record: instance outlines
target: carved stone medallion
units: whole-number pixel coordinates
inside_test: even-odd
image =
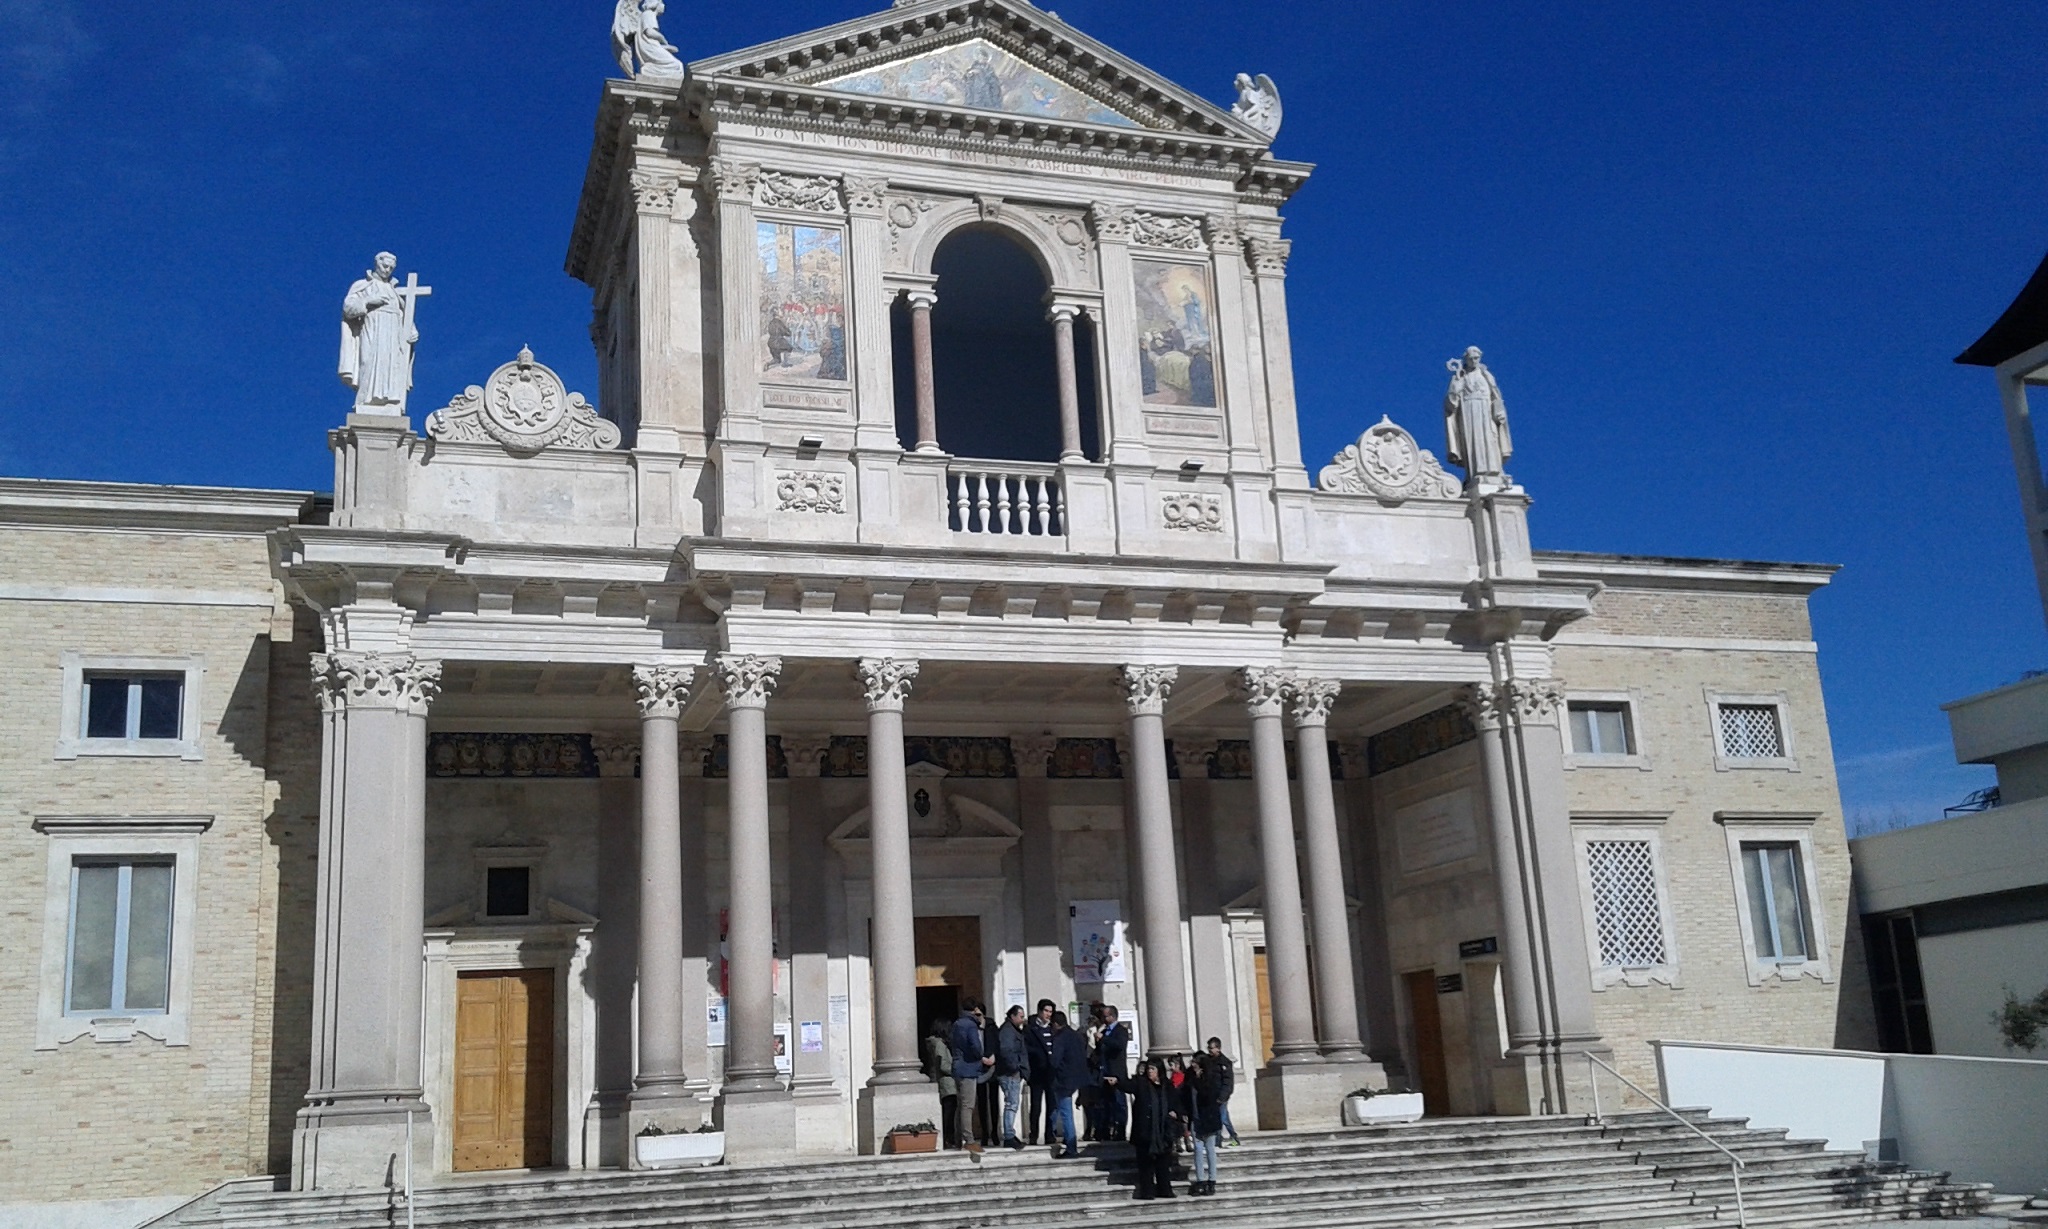
[[[425,423],[428,435],[437,440],[460,443],[495,441],[513,452],[536,453],[551,446],[590,450],[615,450],[622,440],[618,426],[600,417],[581,395],[569,392],[555,371],[536,362],[530,349],[522,348],[516,360],[497,369],[483,386],[471,386],[446,407],[430,415]]]
[[[1164,529],[1171,530],[1214,533],[1224,532],[1224,513],[1221,495],[1213,493],[1169,492],[1161,495],[1161,513]]]
[[[1396,501],[1414,498],[1456,498],[1463,488],[1455,477],[1445,472],[1432,453],[1419,447],[1411,435],[1384,415],[1379,423],[1364,432],[1357,444],[1346,447],[1319,475],[1319,487],[1326,491],[1369,495]]]
[[[825,514],[845,514],[845,475],[818,471],[783,471],[776,474],[777,510]]]

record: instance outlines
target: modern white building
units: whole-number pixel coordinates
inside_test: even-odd
[[[146,1198],[272,1171],[309,1190],[391,1183],[410,1137],[417,1174],[629,1165],[636,1134],[720,1122],[736,1159],[871,1151],[890,1126],[937,1115],[916,1042],[960,1000],[1118,1004],[1154,1053],[1220,1037],[1245,1072],[1236,1119],[1268,1129],[1334,1126],[1343,1092],[1399,1080],[1443,1114],[1576,1112],[1599,1058],[1647,1082],[1652,1036],[1830,1046],[1848,1029],[1837,988],[1852,919],[1847,848],[1806,604],[1828,567],[1536,552],[1499,392],[1475,352],[1459,362],[1448,405],[1357,408],[1359,442],[1324,465],[1301,455],[1288,310],[1283,206],[1311,169],[1275,156],[1267,86],[1220,107],[1023,2],[924,0],[692,65],[606,84],[567,266],[593,293],[594,407],[523,352],[458,395],[391,382],[375,315],[407,300],[397,279],[352,294],[357,411],[334,391],[333,494],[0,482],[6,811],[0,949],[42,954],[0,972],[0,1200]],[[1524,448],[1562,447],[1522,420]]]

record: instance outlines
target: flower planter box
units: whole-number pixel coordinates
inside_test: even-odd
[[[661,1169],[709,1166],[719,1164],[723,1158],[726,1137],[723,1132],[706,1132],[637,1137],[634,1142],[636,1159],[642,1168]]]
[[[891,1132],[885,1136],[885,1152],[891,1154],[933,1153],[938,1150],[941,1135],[936,1132],[921,1133],[901,1132]]]
[[[1421,1119],[1424,1113],[1423,1095],[1418,1092],[1404,1093],[1384,1093],[1371,1097],[1346,1097],[1343,1108],[1345,1121],[1349,1125],[1375,1126],[1415,1122]]]

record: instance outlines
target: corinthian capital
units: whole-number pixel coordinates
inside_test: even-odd
[[[722,654],[714,660],[713,670],[730,708],[764,708],[779,682],[783,662],[777,657],[731,654]]]
[[[1009,740],[1013,759],[1019,775],[1037,777],[1046,775],[1049,771],[1051,759],[1057,748],[1058,739],[1050,734],[1015,736]]]
[[[863,686],[869,711],[902,711],[919,671],[919,663],[914,660],[882,658],[863,658],[858,664],[858,673]]]
[[[1290,695],[1293,701],[1291,715],[1296,726],[1324,726],[1342,688],[1342,681],[1311,678],[1296,678],[1290,688]]]
[[[758,164],[727,159],[713,159],[709,166],[709,176],[717,197],[724,201],[750,204],[753,200],[761,175],[761,168]]]
[[[1129,242],[1136,219],[1136,211],[1130,207],[1118,206],[1098,202],[1091,205],[1089,215],[1097,240],[1103,242]]]
[[[1255,717],[1280,715],[1288,693],[1295,683],[1294,671],[1279,667],[1261,666],[1243,668],[1238,680],[1238,691],[1249,713]]]
[[[671,213],[683,179],[676,172],[655,168],[636,168],[630,174],[629,181],[638,211],[645,213]]]
[[[311,661],[312,679],[324,712],[346,709],[385,709],[423,718],[440,691],[441,662],[421,662],[411,654],[368,652],[338,652],[313,655]]]
[[[1247,241],[1246,249],[1255,274],[1263,276],[1284,277],[1291,252],[1291,239],[1252,239]]]
[[[1517,718],[1524,723],[1555,724],[1564,700],[1563,687],[1554,679],[1517,679],[1509,681],[1502,686]]]
[[[804,734],[784,734],[780,736],[781,747],[791,777],[816,777],[821,775],[828,759],[831,743],[830,735]]]
[[[637,737],[609,731],[597,731],[591,735],[592,752],[597,763],[600,778],[628,778],[633,776],[640,760],[641,746]]]
[[[884,199],[888,185],[885,179],[849,175],[842,177],[841,185],[849,213],[867,216],[879,216],[884,208]]]
[[[1182,740],[1177,738],[1172,743],[1172,750],[1183,779],[1192,778],[1208,779],[1211,762],[1218,750],[1219,743],[1213,739]]]
[[[698,671],[694,666],[636,666],[633,670],[633,680],[642,719],[656,718],[677,719],[688,700]]]
[[[1178,667],[1129,665],[1123,668],[1120,677],[1125,690],[1128,709],[1132,716],[1161,715],[1178,675]]]
[[[1453,703],[1462,710],[1475,728],[1482,731],[1498,730],[1507,723],[1509,702],[1499,687],[1489,683],[1478,683],[1461,688],[1454,697]]]

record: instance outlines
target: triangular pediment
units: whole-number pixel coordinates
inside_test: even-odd
[[[830,27],[691,64],[692,75],[736,77],[946,108],[1026,116],[1061,123],[1198,134],[1208,138],[1264,144],[1266,139],[1221,107],[1101,44],[1043,10],[1011,0],[924,0]]]

